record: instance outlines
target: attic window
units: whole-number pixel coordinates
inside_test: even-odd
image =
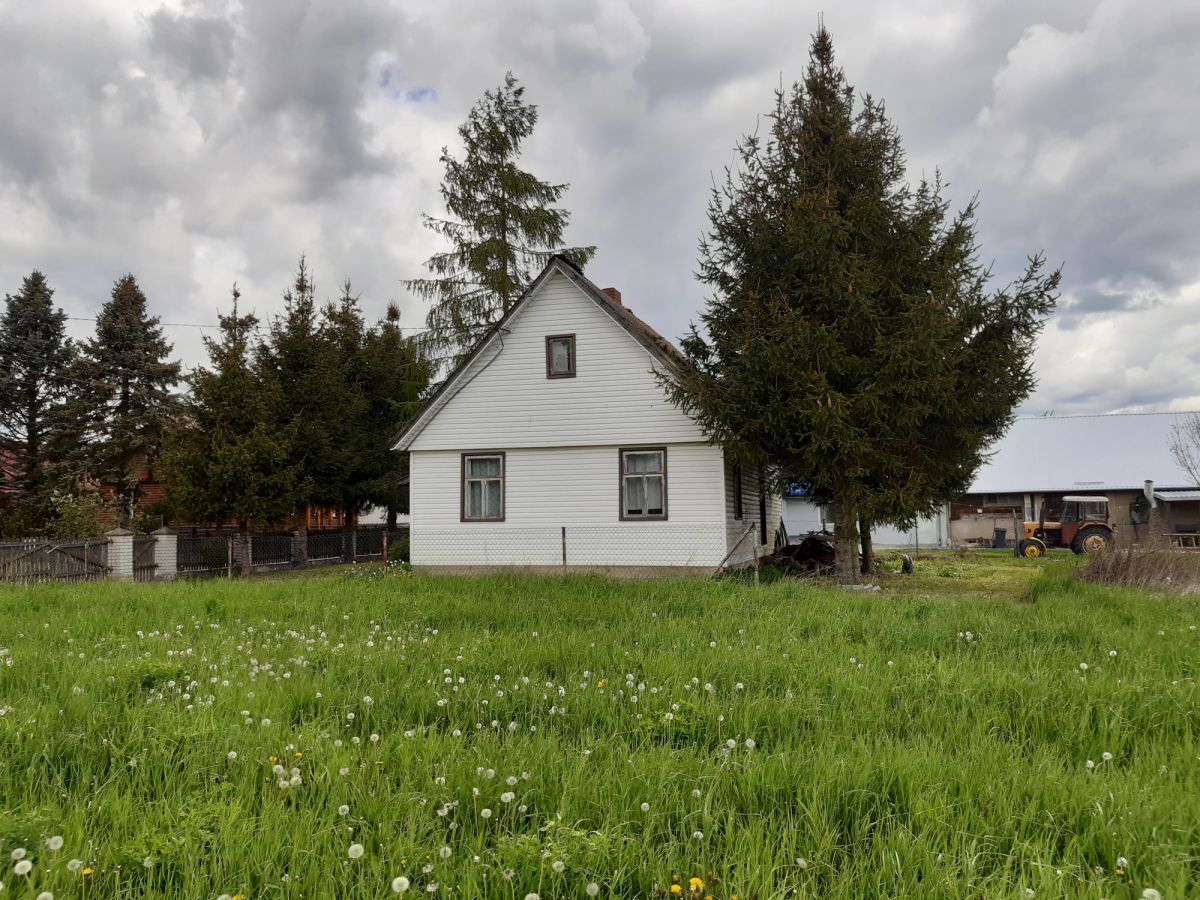
[[[550,336],[546,337],[546,368],[547,378],[561,378],[576,377],[576,357],[575,334]]]

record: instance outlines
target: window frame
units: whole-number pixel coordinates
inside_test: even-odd
[[[460,453],[460,523],[487,523],[504,522],[506,515],[506,493],[507,463],[505,451],[472,451]],[[499,517],[483,516],[467,516],[468,481],[467,472],[467,460],[476,458],[500,458],[500,513]],[[486,481],[495,479],[480,479],[470,479]]]
[[[620,521],[640,522],[653,521],[667,521],[669,517],[668,492],[668,468],[667,447],[663,445],[651,446],[627,446],[618,448],[618,509]],[[627,515],[625,497],[625,454],[639,452],[660,452],[662,456],[662,514]]]
[[[545,336],[546,377],[550,379],[574,378],[577,374],[577,345],[575,333]],[[552,344],[556,341],[569,341],[570,372],[557,373],[553,371],[552,360]]]
[[[744,520],[743,472],[741,463],[733,463],[732,468],[733,516],[735,520]]]

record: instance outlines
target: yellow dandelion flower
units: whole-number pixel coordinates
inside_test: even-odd
[[[296,751],[294,755],[296,759],[300,759],[304,754],[300,751]]]
[[[692,893],[698,893],[703,890],[704,884],[701,878],[697,877],[692,877],[689,881],[689,887]]]
[[[606,681],[608,681],[604,678],[601,678],[597,683],[598,688],[599,687],[603,687],[606,685]]]
[[[679,895],[682,894],[682,889],[681,884],[675,883],[670,886],[670,892],[675,895]]]
[[[87,876],[94,874],[94,869],[89,867],[82,869],[81,874]]]
[[[273,764],[277,762],[277,757],[273,755],[272,755],[268,757],[268,761]]]

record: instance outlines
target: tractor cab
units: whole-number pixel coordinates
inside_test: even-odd
[[[1020,553],[1029,558],[1041,557],[1050,548],[1069,548],[1077,555],[1094,553],[1111,547],[1115,539],[1115,528],[1109,520],[1109,502],[1106,496],[1064,496],[1061,509],[1047,510],[1047,504],[1043,503],[1037,522],[1024,522],[1024,538],[1021,542]]]

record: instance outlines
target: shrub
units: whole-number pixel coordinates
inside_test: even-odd
[[[388,558],[389,562],[402,562],[406,563],[410,562],[410,538],[403,538],[390,543],[388,547]]]

